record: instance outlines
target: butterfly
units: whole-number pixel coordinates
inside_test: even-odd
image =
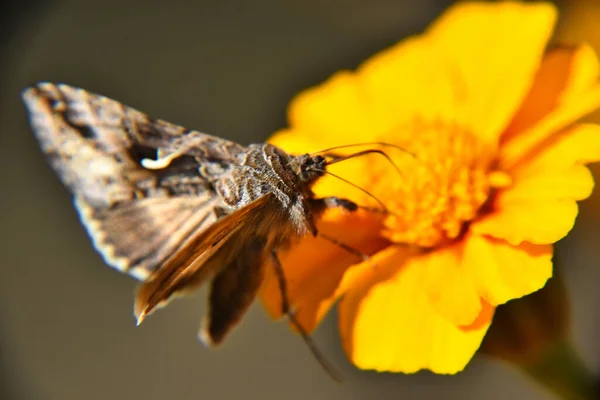
[[[256,296],[263,279],[265,268],[272,266],[275,270],[282,296],[282,309],[320,362],[331,372],[306,332],[293,316],[286,292],[286,280],[278,255],[305,235],[319,235],[315,222],[328,207],[339,207],[351,212],[360,207],[350,200],[337,197],[316,198],[310,187],[327,172],[327,166],[351,157],[369,153],[386,154],[376,149],[361,151],[348,156],[314,154],[292,155],[271,144],[262,143],[246,146],[156,119],[114,100],[68,85],[43,82],[23,90],[22,96],[32,129],[44,154],[66,188],[73,194],[75,207],[94,246],[107,264],[142,281],[136,291],[134,312],[138,325],[148,315],[175,297],[187,293],[210,281],[209,309],[199,334],[202,341],[211,347],[220,344],[241,319]],[[347,250],[367,259],[360,251],[325,237]]]

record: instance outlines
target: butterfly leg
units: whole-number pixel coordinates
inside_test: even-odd
[[[319,231],[317,235],[327,241],[356,256],[362,259],[362,260],[370,263],[372,267],[376,267],[376,265],[368,254],[364,253],[357,249],[342,242],[333,237],[326,235]]]
[[[374,211],[383,212],[379,209],[360,206],[350,200],[333,196],[314,199],[316,207],[327,208],[342,208],[345,210],[352,212],[358,209],[362,209],[370,211]],[[324,239],[350,253],[375,266],[375,265],[370,256],[340,241],[333,237],[326,235],[319,231],[317,231],[315,236],[319,236]]]
[[[323,208],[321,209],[330,208],[342,208],[349,212],[356,211],[359,207],[357,204],[347,199],[333,196],[318,198],[312,200],[317,208]]]
[[[327,208],[341,208],[347,211],[353,212],[359,209],[369,212],[376,213],[382,213],[386,214],[390,212],[385,209],[376,207],[372,207],[359,205],[350,200],[334,196],[325,197],[312,200],[316,207]]]
[[[333,379],[339,382],[343,380],[339,373],[333,368],[321,352],[310,335],[299,322],[296,317],[294,312],[291,310],[288,296],[287,283],[282,265],[275,250],[271,250],[271,257],[273,261],[273,265],[278,282],[281,296],[282,313],[286,315],[292,326],[296,329],[315,358]]]

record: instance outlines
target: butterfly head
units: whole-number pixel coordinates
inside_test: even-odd
[[[295,174],[299,177],[301,181],[310,184],[325,174],[327,162],[324,156],[318,155],[315,156],[306,154],[304,155],[296,156],[290,164]]]

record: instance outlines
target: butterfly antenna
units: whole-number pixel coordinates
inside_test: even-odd
[[[375,146],[375,145],[394,148],[412,156],[413,158],[418,159],[416,155],[405,148],[395,144],[386,142],[379,142],[368,142],[343,145],[336,146],[321,150],[310,154],[310,156],[319,155],[317,154],[327,153],[336,150],[355,147],[366,146]]]
[[[365,189],[340,176],[329,171],[323,170],[317,170],[336,178],[354,187],[370,197],[380,204],[379,205],[382,207],[382,212],[386,213],[390,213],[389,212],[387,208],[383,202],[374,195]]]
[[[310,154],[311,155],[315,155],[323,153],[327,153],[339,149],[370,145],[378,145],[397,149],[409,155],[422,164],[431,174],[437,180],[437,175],[431,166],[419,159],[416,154],[400,146],[391,143],[383,142],[364,142],[366,143],[361,143],[337,146],[326,149]],[[404,177],[399,167],[393,161],[389,155],[382,150],[375,149],[371,149],[362,151],[345,156],[339,156],[335,154],[324,154],[334,159],[325,165],[330,165],[338,162],[356,157],[371,153],[377,153],[383,156],[391,163],[402,178]]]
[[[299,322],[296,318],[294,313],[290,309],[288,295],[286,278],[283,269],[276,252],[272,251],[271,253],[274,267],[278,282],[282,301],[282,313],[287,316],[289,321],[299,334],[316,360],[332,379],[338,382],[342,382],[343,378],[340,374],[328,361],[316,344],[310,335]]]
[[[327,166],[343,161],[358,157],[369,154],[379,154],[386,158],[392,165],[396,170],[401,177],[404,178],[402,172],[398,166],[394,162],[389,155],[387,155],[384,151],[376,149],[369,149],[367,150],[361,151],[345,156],[337,157],[330,161],[326,163],[326,167]]]

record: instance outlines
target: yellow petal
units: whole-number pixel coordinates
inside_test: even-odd
[[[289,107],[288,117],[290,127],[296,131],[301,131],[307,138],[317,141],[322,148],[345,144],[372,141],[369,137],[371,130],[370,121],[367,110],[364,105],[364,101],[354,73],[346,72],[339,72],[320,85],[304,91],[294,98]]]
[[[424,276],[417,262],[408,267],[402,265],[406,256],[395,248],[389,248],[374,257],[378,267],[364,272],[360,278],[355,280],[352,289],[348,291],[339,304],[339,322],[344,348],[349,357],[359,368],[386,371],[410,373],[423,369],[429,369],[437,373],[455,373],[463,369],[478,348],[489,325],[493,314],[493,308],[486,305],[476,323],[467,328],[459,328],[440,315],[431,305],[423,289]]]
[[[550,49],[544,57],[535,78],[534,83],[520,108],[503,135],[502,142],[506,143],[514,139],[523,132],[530,128],[556,109],[565,99],[576,98],[578,94],[587,90],[596,83],[598,76],[598,60],[589,46],[583,45],[575,47],[559,47]]]
[[[389,141],[391,139],[398,140],[397,134],[411,131],[410,126],[418,122],[450,121],[461,120],[457,107],[461,100],[450,73],[428,39],[422,35],[404,41],[374,56],[363,64],[358,71],[358,79],[360,83],[363,100],[362,106],[370,117],[370,130],[377,139]]]
[[[514,191],[510,192],[523,197],[514,200],[509,198],[499,203],[499,211],[473,224],[471,230],[480,235],[486,234],[496,238],[503,239],[514,245],[518,245],[526,241],[539,244],[551,244],[561,239],[572,229],[578,212],[578,206],[574,200],[555,199],[539,201],[537,194],[525,188],[523,193]]]
[[[321,238],[306,237],[289,251],[279,255],[286,275],[288,298],[299,322],[308,331],[312,331],[331,307],[333,303],[344,290],[339,288],[349,266],[363,261],[355,255]],[[342,215],[339,210],[332,210],[318,225],[319,231],[343,243],[368,254],[383,248],[388,243],[374,234],[381,227],[379,222],[371,216],[360,213]],[[281,317],[281,298],[280,289],[272,267],[268,266],[260,293],[263,304],[273,318]]]
[[[456,82],[457,94],[460,87],[462,103],[472,130],[484,140],[495,144],[500,132],[505,128],[525,97],[532,83],[553,28],[556,17],[556,9],[549,3],[537,3],[529,4],[517,2],[488,3],[484,2],[465,2],[453,7],[432,25],[427,33],[439,53],[440,61],[438,67],[454,74],[450,76]]]
[[[279,147],[289,153],[297,155],[314,152],[325,148],[307,134],[305,133],[287,129],[282,129],[269,138],[269,143]]]
[[[482,305],[480,297],[469,270],[463,264],[463,243],[452,245],[421,256],[412,258],[407,266],[409,269],[413,263],[422,271],[424,279],[422,290],[427,293],[428,298],[433,308],[454,325],[461,326],[469,325],[478,317],[482,310]]]
[[[471,230],[479,234],[485,234],[506,240],[516,246],[524,241],[539,244],[553,243],[565,236],[573,227],[578,210],[575,200],[587,199],[594,186],[594,181],[588,169],[581,164],[600,159],[600,127],[596,125],[587,124],[576,126],[556,136],[526,164],[521,164],[514,172],[514,185],[500,192],[494,202],[494,212],[471,225]]]
[[[575,48],[562,48],[551,51],[544,60],[536,79],[535,83],[519,111],[511,123],[502,139],[502,148],[500,166],[504,169],[515,168],[518,164],[526,163],[544,142],[583,116],[592,112],[600,106],[600,85],[597,84],[599,71],[598,60],[592,49],[588,46],[583,45]]]
[[[536,152],[532,153],[528,159],[510,172],[518,178],[523,177],[529,177],[533,175],[552,174],[579,164],[587,164],[593,162],[600,161],[600,125],[592,124],[577,124],[554,135],[538,147]]]
[[[345,143],[353,143],[379,140],[418,120],[435,121],[457,121],[469,129],[494,143],[526,95],[540,62],[545,46],[553,27],[556,12],[552,6],[544,3],[529,5],[517,3],[487,4],[483,3],[464,3],[451,8],[423,35],[406,40],[374,56],[362,65],[357,72],[339,72],[321,85],[303,92],[291,103],[289,111],[290,126],[327,147]]]
[[[565,199],[580,200],[587,198],[591,193],[594,186],[594,180],[588,168],[582,165],[574,165],[551,173],[541,174],[537,176],[533,175],[524,176],[517,180],[512,188],[504,192],[505,194],[500,196],[499,208],[503,208],[513,202],[535,202],[539,203],[549,201]]]
[[[513,246],[504,241],[478,235],[470,235],[466,240],[465,254],[464,258],[466,266],[479,287],[480,294],[492,305],[499,305],[513,299],[527,295],[542,288],[552,275],[552,245],[537,245],[529,243],[523,243],[518,246]]]

